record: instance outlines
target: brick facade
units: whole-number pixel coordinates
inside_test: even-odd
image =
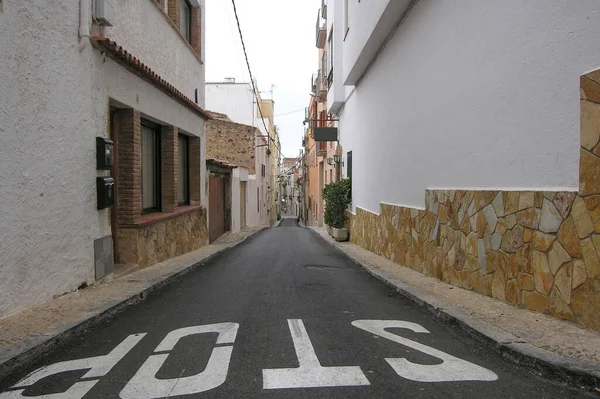
[[[176,27],[180,27],[180,0],[168,0],[168,15]]]
[[[219,159],[248,169],[250,175],[255,173],[255,149],[254,147],[255,137],[261,134],[257,128],[248,125],[240,124],[224,120],[215,119],[207,122],[206,127],[206,135],[207,139],[206,146],[206,150],[207,158]]]
[[[189,137],[189,151],[190,157],[189,161],[190,185],[190,205],[200,205],[201,201],[201,181],[202,183],[201,168],[202,164],[201,159],[201,139],[198,137]]]
[[[162,188],[161,198],[162,212],[172,212],[177,208],[178,202],[178,128],[171,126],[166,126],[162,128],[161,137],[162,141],[161,150],[161,176],[162,180],[161,184]]]
[[[141,187],[141,121],[139,111],[131,109],[124,109],[117,112],[120,127],[117,146],[118,168],[117,191],[118,211],[117,220],[119,224],[135,224],[139,222],[142,208]]]

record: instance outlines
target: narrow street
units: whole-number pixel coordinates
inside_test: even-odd
[[[551,382],[502,358],[468,337],[463,331],[445,325],[426,310],[405,299],[337,252],[309,229],[299,227],[294,219],[284,219],[279,227],[266,229],[190,274],[53,350],[39,363],[8,381],[0,381],[0,399],[23,397],[66,398],[108,398],[143,399],[169,397],[244,398],[266,397],[283,398],[569,398],[593,396]],[[22,380],[28,373],[53,364],[39,373]]]

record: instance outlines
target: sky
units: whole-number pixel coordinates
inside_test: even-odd
[[[318,10],[321,5],[321,0],[235,0],[236,7],[252,73],[258,84],[258,88],[263,98],[271,98],[271,89],[275,103],[275,122],[279,130],[282,152],[285,157],[295,157],[299,154],[303,132],[304,109],[309,104],[312,74],[316,72],[318,64],[318,50],[315,45],[315,27]],[[206,70],[206,81],[222,81],[226,77],[234,77],[237,82],[250,82],[231,1],[232,0],[206,0],[205,60]]]

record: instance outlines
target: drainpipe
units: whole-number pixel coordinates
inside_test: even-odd
[[[90,18],[89,15],[91,8],[90,0],[80,0],[80,15],[79,38],[80,38],[79,49],[80,52],[84,50],[87,46],[90,41],[90,26],[89,22]]]

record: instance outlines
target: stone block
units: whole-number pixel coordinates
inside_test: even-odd
[[[552,247],[548,253],[548,263],[551,271],[554,276],[559,268],[564,264],[572,260],[569,255],[559,242],[555,242]]]
[[[527,228],[534,229],[538,228],[540,212],[537,208],[528,208],[528,209],[520,211],[516,213],[517,223],[522,226]]]
[[[581,100],[581,110],[580,114],[581,122],[581,146],[590,151],[598,144],[600,137],[600,104],[594,103],[589,101]]]
[[[554,196],[553,203],[559,212],[563,219],[567,218],[569,214],[570,208],[577,194],[573,192],[557,192]]]
[[[587,275],[590,279],[600,275],[600,260],[598,254],[591,238],[587,238],[580,241],[583,254],[584,262],[585,262]]]
[[[550,305],[550,301],[548,297],[537,292],[533,291],[532,292],[524,291],[523,294],[523,304],[526,308],[542,313],[548,312]]]
[[[519,192],[513,191],[509,191],[511,192],[504,192],[505,196],[503,194],[503,198],[505,205],[504,211],[505,215],[509,215],[515,213],[519,208]]]
[[[493,204],[490,204],[483,208],[482,213],[484,214],[487,224],[487,228],[489,232],[493,232],[495,231],[498,218],[492,205]]]
[[[520,290],[531,291],[535,290],[535,285],[534,281],[533,276],[527,273],[518,273],[517,279],[518,285]]]
[[[543,201],[541,214],[539,224],[539,228],[542,232],[547,233],[554,233],[558,231],[562,222],[562,217],[554,204],[548,199],[544,199]]]
[[[600,158],[593,154],[582,148],[580,152],[580,187],[579,194],[584,196],[587,195],[600,193]]]
[[[562,297],[558,292],[557,288],[555,286],[551,292],[549,296],[550,306],[550,311],[553,317],[566,320],[572,320],[574,316],[569,307],[565,302]]]
[[[574,223],[571,218],[569,218],[563,222],[559,230],[558,235],[558,239],[559,241],[571,257],[580,258],[582,257],[582,253],[579,239],[576,232]]]
[[[520,193],[519,197],[518,210],[523,210],[529,208],[534,207],[535,199],[535,197],[534,192],[529,191],[525,191]]]
[[[521,302],[520,297],[520,292],[516,278],[511,280],[508,280],[506,284],[506,299],[510,302],[518,306]]]
[[[503,217],[504,215],[504,210],[503,193],[499,192],[494,199],[491,204],[493,208],[494,212],[497,217]]]
[[[569,262],[559,269],[555,276],[555,286],[561,294],[563,301],[567,304],[569,304],[571,300],[572,278],[573,274],[573,262]]]
[[[477,271],[470,273],[469,280],[469,284],[472,290],[473,290],[482,294],[486,294],[485,280],[484,276],[478,271]]]
[[[506,300],[506,276],[502,270],[500,268],[494,273],[493,278],[491,292],[493,297],[502,300]]]
[[[578,287],[585,282],[588,278],[586,268],[584,261],[577,259],[575,259],[573,263],[572,291]]]
[[[533,251],[532,260],[532,265],[535,287],[537,291],[545,295],[548,294],[552,286],[554,279],[549,267],[548,262],[547,256],[545,253],[538,251]]]
[[[548,234],[543,233],[539,231],[534,231],[533,236],[533,247],[539,251],[546,252],[554,242],[556,238],[556,236]]]
[[[594,227],[586,205],[584,201],[581,197],[577,197],[573,203],[571,215],[579,238],[584,238],[590,235],[594,231]]]
[[[570,307],[576,317],[579,324],[586,328],[600,330],[600,299],[600,280],[592,280],[590,279],[582,285],[572,294]]]
[[[502,236],[500,234],[496,233],[494,233],[491,237],[491,249],[494,251],[498,251],[500,248],[502,240]]]

